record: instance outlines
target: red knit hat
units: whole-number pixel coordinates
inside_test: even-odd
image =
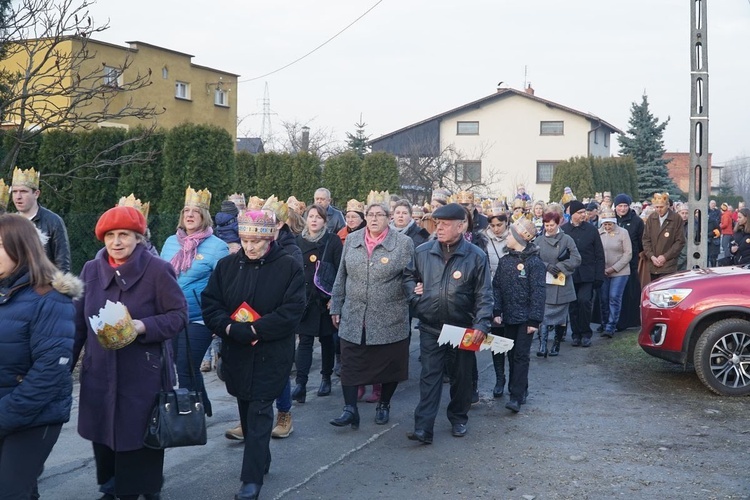
[[[106,211],[99,219],[95,229],[95,233],[98,240],[103,241],[106,233],[113,230],[131,230],[143,235],[146,231],[147,226],[145,218],[140,211],[132,207],[126,206],[117,206]]]

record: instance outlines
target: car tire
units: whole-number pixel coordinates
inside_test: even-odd
[[[714,323],[705,330],[696,343],[693,360],[696,373],[699,378],[711,391],[724,396],[744,396],[750,394],[750,321],[734,318],[729,318]]]

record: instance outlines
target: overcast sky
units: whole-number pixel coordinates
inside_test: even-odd
[[[323,48],[289,68],[262,79],[238,84],[239,135],[258,135],[261,129],[264,82],[269,84],[274,133],[279,132],[281,119],[332,130],[342,141],[363,113],[367,134],[373,138],[495,92],[498,81],[520,90],[524,84],[524,67],[537,96],[601,117],[622,130],[627,130],[631,104],[647,92],[653,113],[662,120],[672,117],[665,133],[666,150],[689,152],[690,64],[689,0],[515,0],[382,0],[372,11]],[[256,1],[209,1],[99,0],[91,12],[96,22],[109,20],[111,27],[97,38],[122,45],[127,40],[138,40],[194,55],[194,63],[241,74],[241,80],[249,80],[282,67],[328,39],[376,4],[378,0]],[[708,2],[710,97],[710,150],[715,164],[750,155],[750,0],[720,0]]]

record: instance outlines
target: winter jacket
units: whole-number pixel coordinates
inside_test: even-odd
[[[217,237],[226,243],[240,243],[240,239],[238,233],[238,224],[236,216],[222,212],[218,212],[215,216],[215,236]]]
[[[276,241],[288,254],[294,258],[301,264],[303,263],[302,253],[297,243],[296,237],[285,223],[279,231]]]
[[[603,247],[605,260],[605,269],[612,269],[614,272],[608,275],[609,278],[620,276],[628,276],[630,273],[630,261],[632,257],[632,249],[629,235],[626,230],[615,225],[612,233],[608,233],[604,228],[600,228],[599,232]]]
[[[632,254],[630,264],[632,274],[636,274],[638,266],[639,255],[643,250],[642,240],[644,228],[644,221],[636,214],[634,210],[630,209],[626,215],[621,217],[617,215],[617,225],[627,230],[631,241],[631,246]]]
[[[461,237],[447,263],[443,259],[440,242],[436,240],[425,243],[415,250],[415,256],[406,269],[406,285],[411,307],[423,326],[433,331],[439,331],[445,323],[465,328],[474,328],[486,333],[490,332],[493,301],[489,261],[485,252]],[[414,288],[418,282],[424,283],[424,291],[422,295],[413,294]]]
[[[417,223],[413,221],[409,227],[402,233],[412,239],[415,248],[428,240],[430,236],[429,232],[423,228],[420,227]]]
[[[65,224],[60,216],[38,204],[38,210],[35,216],[31,220],[35,225],[48,239],[44,246],[47,255],[51,262],[53,262],[58,269],[64,273],[69,272],[71,267],[71,257],[69,240]]]
[[[506,230],[504,234],[499,237],[492,232],[491,228],[487,228],[484,232],[487,239],[487,253],[492,277],[494,278],[499,261],[508,251],[506,246],[507,244],[507,239],[510,235],[509,230]]]
[[[365,230],[350,233],[345,244],[337,277],[333,291],[330,314],[336,314],[341,316],[338,334],[340,338],[356,344],[361,344],[363,325],[365,329],[365,345],[379,345],[393,343],[407,338],[410,331],[408,302],[404,287],[404,270],[414,256],[414,246],[412,240],[403,234],[390,229],[382,242],[374,248],[372,256],[368,256],[367,249],[364,242]]]
[[[648,261],[648,271],[652,274],[671,274],[677,270],[677,260],[685,242],[684,232],[682,226],[682,219],[674,212],[670,210],[667,214],[664,224],[660,226],[660,220],[657,212],[652,213],[646,220],[643,237],[643,244],[645,256]],[[666,262],[663,267],[655,267],[651,261],[651,257],[664,255]]]
[[[732,217],[733,212],[729,210],[724,210],[721,215],[720,224],[720,231],[722,235],[732,235],[734,231],[733,232],[734,221]]]
[[[294,357],[295,343],[295,334],[305,306],[304,274],[301,264],[273,241],[268,252],[262,259],[251,260],[241,251],[221,259],[202,294],[203,317],[208,328],[223,339],[221,351],[225,381],[228,392],[239,399],[253,401],[271,401],[279,395],[287,382]],[[234,322],[230,317],[244,301],[262,316],[251,323]],[[231,325],[229,334],[225,333],[227,325]]]
[[[326,232],[321,239],[316,242],[310,242],[300,235],[296,237],[296,241],[301,251],[304,272],[306,297],[306,308],[297,331],[300,335],[321,336],[332,336],[335,332],[335,328],[330,320],[328,305],[330,297],[319,289],[314,283],[315,272],[319,261],[328,262],[337,273],[339,267],[343,246],[339,237],[335,234]]]
[[[329,205],[326,210],[327,214],[326,230],[330,233],[335,234],[345,226],[345,220],[342,212],[337,209],[331,205]]]
[[[208,282],[210,275],[216,266],[218,260],[229,254],[227,243],[217,237],[212,235],[202,241],[198,246],[195,257],[189,269],[177,275],[177,281],[185,296],[188,305],[189,319],[191,323],[203,321],[201,312],[200,295]],[[180,245],[176,235],[172,235],[166,241],[162,249],[161,258],[169,262],[180,249]]]
[[[115,269],[110,265],[106,250],[84,265],[80,278],[84,283],[84,295],[76,304],[76,334],[74,350],[74,361],[78,358],[85,344],[81,367],[78,432],[85,439],[105,445],[116,451],[130,451],[143,448],[143,437],[156,396],[161,389],[173,386],[174,372],[169,370],[169,380],[163,381],[161,363],[163,342],[168,356],[164,364],[169,367],[174,366],[170,340],[185,330],[187,323],[187,304],[171,264],[151,254],[144,245],[138,244],[126,262]],[[108,301],[124,303],[132,318],[144,322],[146,332],[140,335],[130,344],[118,350],[105,349],[99,343],[88,319],[98,314]]]
[[[17,431],[37,426],[65,423],[69,420],[72,401],[72,376],[73,340],[75,331],[73,299],[79,297],[82,291],[82,282],[70,274],[56,273],[50,287],[42,289],[30,288],[28,272],[23,272],[0,288],[0,384],[0,440]]]
[[[545,303],[552,305],[566,304],[577,300],[572,276],[581,264],[581,256],[572,238],[566,234],[559,228],[557,233],[551,236],[543,235],[534,240],[539,248],[539,256],[545,264],[546,270],[556,266],[566,277],[565,285],[546,284],[546,298]],[[569,253],[569,258],[562,260],[557,259],[563,253]]]
[[[562,231],[569,235],[575,243],[581,257],[581,265],[577,268],[573,274],[573,280],[574,284],[585,283],[599,283],[603,282],[604,276],[604,255],[600,237],[597,229],[591,224],[587,222],[583,222],[577,226],[570,222],[561,226]]]
[[[750,232],[738,231],[734,233],[732,243],[731,241],[730,246],[736,243],[738,247],[737,251],[732,254],[733,258],[732,261],[733,265],[745,265],[750,263]]]
[[[475,208],[472,215],[473,232],[479,232],[484,230],[488,228],[489,224],[487,217],[481,213]]]
[[[498,269],[492,282],[494,301],[493,316],[502,316],[503,324],[514,325],[524,324],[537,328],[544,318],[545,300],[545,278],[546,272],[545,265],[539,257],[539,248],[534,244],[530,242],[522,252],[511,250],[500,260]]]

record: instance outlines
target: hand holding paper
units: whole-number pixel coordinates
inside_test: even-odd
[[[441,345],[448,343],[454,347],[458,347],[460,349],[476,351],[489,349],[495,354],[497,354],[509,351],[513,346],[513,341],[506,338],[484,333],[478,330],[469,329],[451,325],[444,325],[438,340],[438,344]]]

